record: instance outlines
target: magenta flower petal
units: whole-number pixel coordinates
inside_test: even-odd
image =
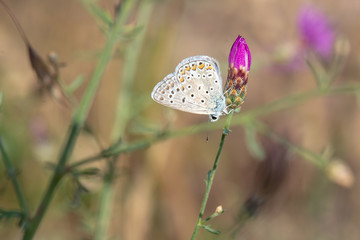
[[[330,57],[332,53],[333,49],[333,45],[335,40],[335,34],[334,30],[329,21],[324,14],[315,8],[309,5],[307,5],[300,10],[298,17],[298,29],[305,47],[314,51],[318,53],[321,57],[326,58]]]
[[[229,66],[233,66],[235,68],[240,68],[240,66],[243,66],[248,71],[250,70],[251,62],[251,55],[247,44],[244,38],[239,35],[235,41],[231,49],[229,56]]]

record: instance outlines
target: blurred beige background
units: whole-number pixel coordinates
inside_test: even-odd
[[[154,8],[143,46],[135,82],[134,99],[146,102],[138,117],[128,127],[129,139],[135,139],[139,134],[131,133],[142,125],[160,127],[171,121],[172,127],[177,128],[208,121],[207,117],[170,110],[150,100],[150,93],[154,85],[174,69],[183,58],[195,55],[209,55],[219,60],[223,78],[226,77],[229,50],[237,35],[241,34],[246,38],[252,55],[253,63],[249,81],[247,98],[242,110],[248,110],[289,94],[315,88],[316,84],[305,64],[293,71],[283,71],[271,63],[271,55],[282,46],[296,46],[300,43],[295,21],[298,11],[307,1],[219,0],[154,1]],[[290,165],[285,184],[257,215],[242,228],[236,239],[359,239],[360,203],[358,180],[360,149],[358,145],[360,126],[359,104],[354,96],[333,96],[317,99],[287,110],[270,114],[262,119],[274,129],[299,144],[319,153],[330,144],[336,156],[350,166],[355,176],[355,185],[349,190],[333,183],[313,165],[294,154],[289,155]],[[146,150],[123,156],[120,160],[109,239],[189,239],[195,225],[205,187],[204,179],[214,160],[221,133],[216,131],[159,142]],[[11,157],[19,170],[19,178],[32,211],[37,207],[51,171],[44,167],[46,161],[56,162],[72,113],[50,97],[34,97],[36,78],[28,60],[26,48],[13,23],[2,7],[0,7],[0,90],[4,95],[0,124]],[[15,0],[6,2],[17,17],[34,48],[44,57],[53,50],[67,66],[60,70],[63,82],[70,83],[78,76],[89,77],[105,40],[97,23],[78,1]],[[234,127],[226,142],[205,215],[210,215],[220,203],[227,212],[210,222],[213,227],[225,232],[235,222],[239,210],[252,191],[257,160],[251,157],[244,141],[243,127]],[[91,191],[76,208],[71,208],[73,185],[70,178],[64,179],[35,239],[91,239],[96,218],[96,212],[101,182],[99,178],[85,179],[84,183]],[[358,20],[360,0],[339,1],[310,1],[327,15],[338,33],[349,40],[351,48],[344,70],[335,83],[358,82],[360,74],[360,24]],[[121,85],[122,61],[120,51],[108,67],[88,120],[106,147],[110,143],[117,93]],[[1,163],[0,168],[0,208],[17,209],[18,205],[10,182]],[[98,152],[95,142],[89,134],[81,134],[71,161],[75,161]],[[0,223],[0,239],[19,239],[21,233],[14,221]],[[34,137],[34,125],[45,135],[45,146]],[[227,239],[201,231],[198,239]],[[113,1],[100,1],[98,5],[112,13]],[[80,99],[84,86],[76,92],[76,97]],[[103,162],[92,164],[103,169]]]

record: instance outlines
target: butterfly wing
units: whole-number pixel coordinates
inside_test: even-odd
[[[151,96],[153,100],[165,106],[175,109],[187,112],[199,114],[211,114],[208,109],[204,106],[202,106],[197,103],[189,98],[190,91],[186,91],[182,85],[177,81],[174,74],[170,74],[155,86],[152,92]]]
[[[223,95],[221,74],[216,60],[207,56],[195,56],[183,60],[176,68],[174,73],[167,76],[155,86],[151,96],[157,102],[166,106],[183,111],[199,114],[212,114],[221,115],[225,108],[225,101]]]

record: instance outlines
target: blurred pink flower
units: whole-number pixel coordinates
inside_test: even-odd
[[[335,39],[335,34],[334,30],[326,16],[316,8],[310,5],[306,5],[300,10],[297,21],[298,25],[298,30],[300,34],[305,48],[312,50],[320,55],[324,59],[331,57],[333,51],[333,47]]]

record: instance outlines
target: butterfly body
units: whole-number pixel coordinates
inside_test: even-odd
[[[222,113],[227,113],[226,109],[225,100],[222,88],[222,80],[218,62],[213,58],[206,56],[193,56],[185,59],[179,63],[175,70],[175,72],[168,75],[154,87],[151,96],[153,100],[163,105],[179,110],[196,114],[205,114],[209,115],[212,121],[216,121]]]

